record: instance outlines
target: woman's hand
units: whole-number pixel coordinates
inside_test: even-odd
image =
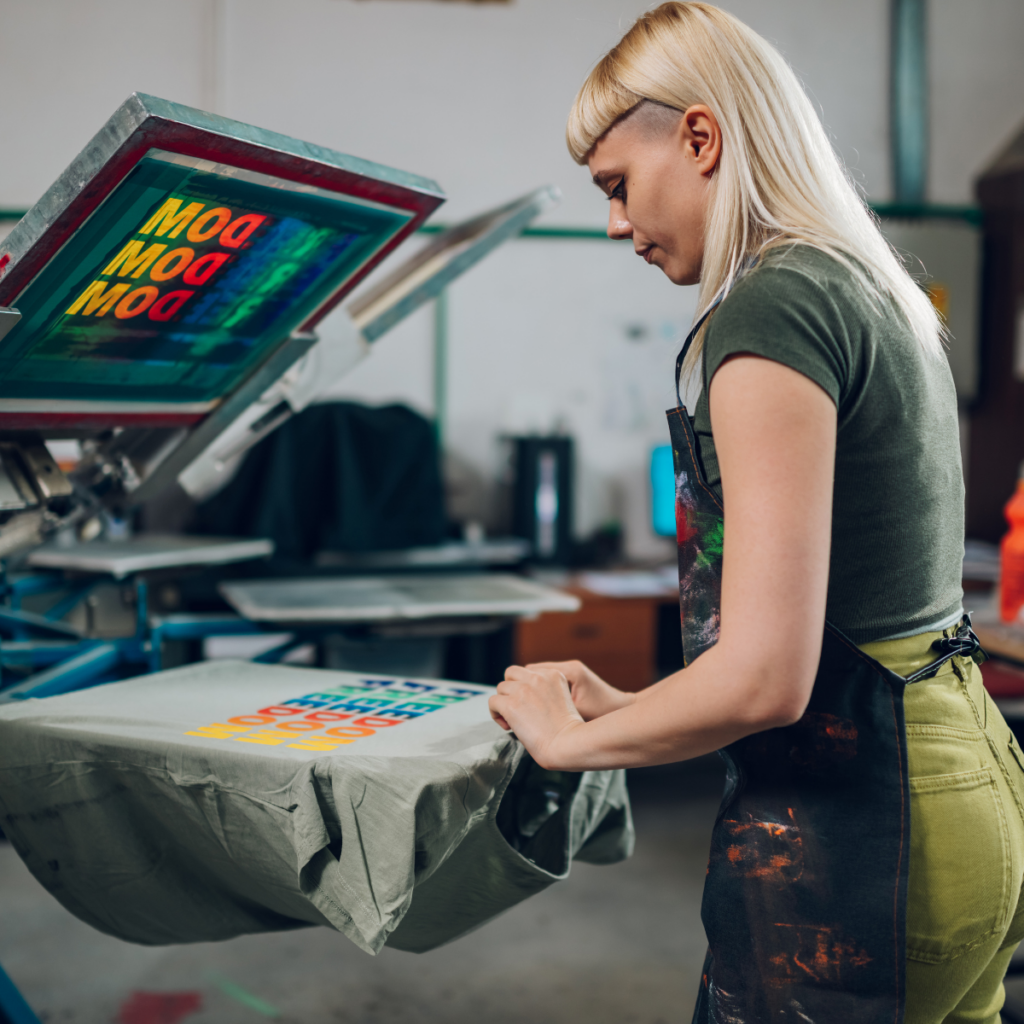
[[[504,680],[498,685],[496,695],[489,699],[490,714],[503,729],[512,730],[541,768],[558,769],[560,765],[557,750],[559,742],[566,733],[585,725],[574,704],[566,675],[556,667],[536,666],[527,667],[510,666],[506,671]]]
[[[589,721],[632,704],[636,698],[635,694],[622,691],[607,683],[580,661],[531,663],[525,666],[526,670],[535,672],[548,671],[560,672],[568,682],[573,703],[584,721]]]

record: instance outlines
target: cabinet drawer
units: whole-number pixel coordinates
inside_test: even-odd
[[[517,628],[516,661],[520,664],[542,661],[581,660],[611,684],[634,691],[650,684],[654,678],[657,622],[655,602],[644,599],[625,599],[585,602],[579,612],[568,614],[550,613],[532,621],[520,622]]]

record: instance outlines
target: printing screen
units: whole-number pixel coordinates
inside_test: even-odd
[[[178,403],[199,411],[231,391],[255,366],[398,233],[415,214],[408,211],[207,161],[151,149],[16,299],[23,319],[0,344],[0,398]]]

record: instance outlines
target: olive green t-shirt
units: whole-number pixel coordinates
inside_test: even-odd
[[[925,353],[900,312],[887,300],[874,303],[854,273],[830,256],[803,244],[771,250],[738,282],[710,319],[705,334],[703,390],[695,408],[695,430],[707,479],[721,496],[720,474],[711,427],[707,387],[723,361],[739,352],[762,356],[795,369],[819,385],[836,403],[838,418],[830,571],[826,613],[828,620],[858,644],[944,627],[957,619],[962,611],[964,496],[955,390],[946,358]]]

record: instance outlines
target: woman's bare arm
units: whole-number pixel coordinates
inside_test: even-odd
[[[757,356],[740,355],[725,362],[712,379],[709,399],[726,509],[723,556],[722,621],[719,642],[688,667],[644,690],[625,706],[585,722],[574,708],[565,674],[553,668],[511,666],[490,703],[494,718],[512,729],[538,763],[550,769],[579,770],[660,764],[690,758],[719,748],[749,734],[796,721],[807,706],[820,657],[828,577],[837,410],[828,394],[796,370]]]

